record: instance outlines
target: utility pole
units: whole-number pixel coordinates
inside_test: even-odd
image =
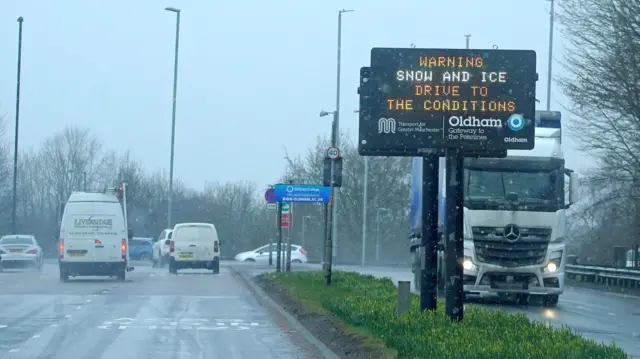
[[[171,134],[170,165],[168,199],[167,228],[173,228],[172,223],[172,208],[173,186],[174,158],[175,134],[176,111],[177,93],[178,67],[179,40],[180,18],[181,10],[173,7],[167,7],[165,10],[176,13],[176,31],[175,40],[174,63],[173,90],[172,115]]]
[[[19,25],[18,34],[18,50],[17,73],[16,98],[15,128],[14,140],[13,183],[12,215],[12,233],[16,235],[17,227],[16,221],[17,213],[17,183],[18,161],[18,151],[19,129],[20,92],[21,70],[22,43],[23,23],[23,17],[19,17],[17,21]]]
[[[550,105],[551,89],[552,79],[553,43],[554,25],[554,21],[555,11],[554,6],[555,0],[547,0],[551,2],[550,3],[550,14],[549,37],[549,44],[548,71],[548,75],[546,106],[546,110],[550,112]]]

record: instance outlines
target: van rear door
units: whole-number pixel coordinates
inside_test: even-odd
[[[216,231],[214,227],[210,226],[195,224],[186,224],[178,227],[173,231],[172,236],[176,258],[177,260],[198,261],[211,261],[214,257],[214,246],[218,239]]]
[[[98,262],[109,262],[122,261],[122,239],[126,237],[126,233],[119,233],[124,231],[123,216],[117,213],[121,210],[119,204],[114,202],[70,202],[65,209],[65,220],[63,226],[65,232],[62,236],[65,248],[65,259],[73,261]]]

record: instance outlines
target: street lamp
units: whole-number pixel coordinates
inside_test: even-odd
[[[378,208],[376,216],[376,249],[375,253],[376,261],[377,263],[379,261],[380,249],[380,216],[382,212],[387,212],[389,211],[385,208]]]
[[[555,13],[554,6],[555,0],[546,0],[550,2],[550,14],[549,37],[549,44],[548,67],[548,75],[547,92],[546,107],[547,111],[550,111],[551,83],[552,83],[552,65],[553,43],[554,23],[554,19]]]
[[[305,248],[305,241],[306,243],[305,233],[306,229],[305,231],[306,225],[305,221],[306,219],[310,219],[313,217],[306,215],[308,216],[303,216],[302,223],[302,247]]]
[[[22,38],[23,28],[23,17],[19,17],[17,21],[19,25],[18,32],[18,48],[17,71],[16,98],[15,128],[14,141],[13,181],[12,216],[12,233],[16,234],[17,201],[17,181],[18,159],[18,150],[19,128],[20,91],[21,71]]]
[[[335,189],[333,185],[334,177],[334,161],[331,161],[330,178],[330,199],[332,207],[330,214],[328,202],[323,204],[324,209],[325,231],[324,236],[326,240],[329,236],[329,231],[332,231],[332,241],[331,256],[334,257],[337,255],[335,232],[336,215],[335,206],[336,205],[335,198]],[[332,111],[330,112],[321,110],[319,114],[320,117],[324,117],[329,115],[333,115],[331,130],[331,147],[337,147],[337,142],[338,132],[337,134],[338,111]],[[324,262],[328,262],[328,258],[324,258]]]
[[[175,131],[176,109],[177,88],[178,70],[179,33],[180,25],[180,16],[181,10],[173,7],[166,7],[165,10],[176,14],[176,24],[175,47],[174,69],[173,88],[172,116],[171,133],[170,165],[168,201],[168,211],[167,218],[168,224],[167,228],[172,228],[172,207],[173,185],[174,157]]]
[[[339,119],[340,103],[341,71],[341,54],[342,14],[355,11],[351,9],[343,9],[338,11],[337,52],[337,62],[336,85],[336,103],[334,116],[335,128],[335,142],[332,147],[339,147]],[[337,211],[337,196],[334,195],[332,199],[332,242],[334,243],[332,251],[332,256],[337,258],[338,240],[337,224],[338,218],[336,215]]]

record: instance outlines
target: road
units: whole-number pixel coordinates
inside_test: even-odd
[[[507,304],[499,304],[490,300],[474,301],[475,304],[491,309],[500,308],[513,313],[522,313],[531,319],[545,322],[557,327],[568,326],[584,335],[597,341],[609,343],[613,342],[633,357],[640,358],[640,297],[622,294],[608,293],[596,290],[571,287],[566,287],[557,308],[543,308],[539,303],[533,302],[527,307]],[[335,269],[353,271],[380,277],[389,277],[396,283],[400,281],[413,281],[413,275],[409,268],[389,267],[334,266]],[[293,270],[316,270],[321,269],[320,265],[310,264],[297,265],[293,264]],[[253,274],[265,272],[270,270],[268,266],[254,265]]]
[[[247,288],[233,276],[224,263],[218,276],[203,270],[182,271],[176,276],[169,275],[168,269],[137,266],[125,282],[102,278],[76,279],[66,283],[59,282],[57,264],[47,263],[43,272],[8,270],[0,274],[0,358],[13,359],[23,358],[56,359],[69,358],[124,359],[241,358],[318,358],[312,346],[300,340],[284,322],[260,305]]]

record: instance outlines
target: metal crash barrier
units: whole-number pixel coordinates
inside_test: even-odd
[[[573,280],[597,284],[601,284],[607,286],[617,286],[631,288],[640,288],[640,270],[636,269],[614,268],[610,268],[598,266],[588,266],[567,264],[565,267],[565,272],[569,280]]]

